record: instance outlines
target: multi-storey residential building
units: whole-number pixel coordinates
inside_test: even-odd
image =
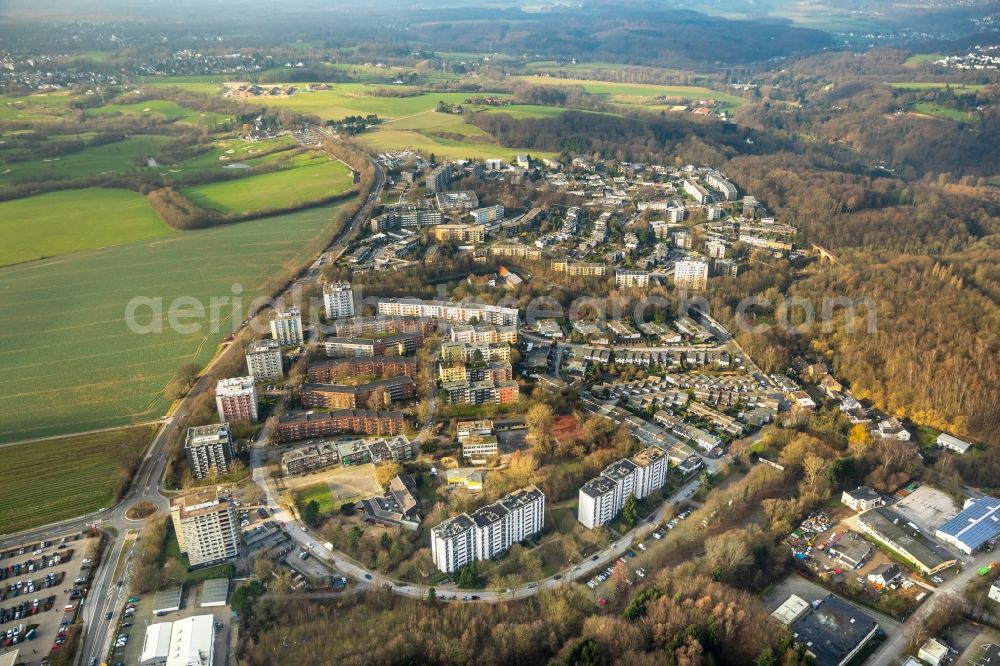
[[[464,381],[443,382],[441,389],[448,404],[469,404],[473,405],[486,404],[509,404],[519,401],[519,389],[516,381],[505,381],[496,383],[489,381],[470,382]]]
[[[708,206],[704,209],[706,218],[706,220],[710,222],[722,219],[723,211],[721,206],[715,205],[711,205],[713,206]]]
[[[435,224],[440,224],[443,220],[443,215],[439,210],[427,208],[420,208],[413,206],[398,206],[372,219],[371,226],[373,231],[377,233],[399,228],[410,229]]]
[[[451,365],[439,364],[439,380],[443,382],[454,382],[458,381],[471,382],[489,381],[494,384],[509,381],[513,378],[512,366],[506,361],[492,361],[484,365],[467,365],[463,363],[456,363]]]
[[[225,422],[218,424],[213,424],[188,428],[185,443],[185,452],[193,479],[202,479],[206,477],[211,469],[215,469],[221,474],[227,473],[234,458],[232,441],[229,424]]]
[[[616,506],[615,498],[616,494],[616,482],[604,476],[599,476],[586,482],[579,491],[578,514],[578,519],[586,528],[591,529],[609,523],[616,517],[621,507]]]
[[[486,230],[483,224],[449,224],[438,224],[433,229],[435,240],[439,242],[445,242],[452,241],[464,243],[481,243],[485,241]]]
[[[735,201],[737,194],[737,189],[724,175],[717,171],[713,170],[709,170],[705,175],[705,180],[708,185],[721,193],[727,201]]]
[[[435,320],[430,318],[400,317],[378,316],[374,317],[358,317],[333,323],[334,335],[342,337],[350,337],[391,334],[418,333],[426,335],[432,333],[436,328]]]
[[[718,240],[711,240],[705,243],[705,252],[709,258],[718,259],[726,258],[725,257],[727,250],[726,244]]]
[[[563,272],[570,276],[595,277],[601,277],[607,274],[607,266],[603,264],[591,263],[573,263],[563,260],[559,261],[553,261],[551,265],[552,270],[556,272]]]
[[[511,358],[511,349],[509,345],[502,343],[480,344],[474,344],[459,342],[446,342],[441,345],[440,357],[444,363],[460,363],[505,361],[509,363]]]
[[[753,246],[762,248],[787,252],[791,251],[793,246],[791,242],[779,239],[747,233],[740,233],[739,240]]]
[[[416,372],[416,359],[398,356],[375,356],[371,357],[356,357],[326,361],[309,364],[307,368],[307,378],[310,383],[334,383],[352,377],[377,376],[384,377],[408,376],[413,377]]]
[[[196,494],[175,498],[171,503],[171,517],[181,552],[187,555],[191,567],[204,566],[228,560],[237,557],[239,553],[239,532],[235,512],[227,500],[219,498],[214,491],[206,491]]]
[[[376,380],[365,384],[353,385],[324,384],[308,383],[301,385],[300,394],[301,404],[305,407],[316,407],[332,409],[351,409],[372,406],[372,400],[379,404],[384,400],[395,401],[413,398],[416,394],[416,385],[409,376],[396,376]]]
[[[324,342],[324,346],[327,356],[336,357],[371,357],[383,355],[402,355],[416,351],[424,344],[425,336],[421,333],[404,333],[375,339],[363,338],[327,338]]]
[[[339,464],[347,466],[369,462],[376,464],[392,461],[400,462],[413,458],[413,446],[403,434],[390,437],[383,437],[367,439],[350,439],[333,442],[325,441],[288,451],[282,454],[282,465],[286,474],[301,474]]]
[[[679,288],[683,288],[695,290],[703,290],[707,288],[707,284],[709,268],[707,262],[698,260],[682,260],[675,263],[674,280],[674,284]]]
[[[429,317],[467,323],[474,321],[506,326],[516,326],[518,322],[518,309],[486,304],[465,304],[446,301],[424,301],[413,299],[381,299],[378,305],[378,314],[388,316],[419,317]]]
[[[672,239],[675,247],[683,249],[691,249],[693,246],[693,237],[687,230],[681,230],[672,233]]]
[[[303,327],[301,313],[298,308],[292,308],[285,312],[276,312],[272,317],[270,321],[270,326],[272,337],[282,345],[301,345],[304,341]]]
[[[431,547],[432,559],[439,569],[448,573],[453,573],[477,560],[476,535],[476,525],[469,515],[464,513],[443,522],[431,530]]]
[[[358,433],[384,435],[394,435],[402,432],[403,422],[402,412],[396,411],[384,411],[347,409],[335,411],[299,413],[284,416],[279,419],[277,434],[278,440],[283,442],[327,436],[345,433]]]
[[[490,344],[503,343],[512,345],[517,343],[518,337],[517,327],[512,326],[474,325],[454,324],[450,328],[450,338],[452,342],[459,342],[471,344]]]
[[[542,253],[541,249],[516,243],[501,243],[490,246],[487,251],[490,256],[517,258],[527,259],[537,261],[542,258]]]
[[[433,194],[445,190],[448,186],[452,177],[452,168],[450,164],[445,163],[440,165],[431,171],[426,178],[425,184],[427,192]]]
[[[216,384],[216,402],[220,420],[225,422],[256,421],[258,417],[258,410],[256,390],[252,376],[221,379]]]
[[[347,317],[353,317],[355,313],[355,309],[353,292],[350,284],[342,283],[324,285],[323,290],[324,303],[327,316],[328,319],[335,319]]]
[[[247,347],[245,354],[248,373],[257,381],[265,381],[280,378],[284,375],[280,343],[276,340],[261,340],[250,343]]]
[[[616,286],[622,288],[648,288],[650,276],[647,271],[638,271],[621,269],[616,272]]]
[[[585,483],[579,491],[578,520],[590,529],[611,522],[619,513],[630,495],[640,499],[652,494],[661,488],[665,482],[669,459],[668,455],[659,447],[653,446],[645,449],[629,459],[622,459],[613,463],[603,470],[600,476]]]
[[[500,204],[497,205],[475,209],[470,212],[470,215],[476,224],[486,224],[504,219],[505,212],[504,207]]]
[[[683,183],[683,191],[693,198],[698,204],[703,205],[708,202],[711,195],[701,184],[689,179],[685,179]]]
[[[304,474],[340,464],[340,456],[335,442],[327,441],[321,441],[317,443],[293,449],[282,453],[281,458],[282,469],[286,475],[295,475]]]
[[[435,195],[435,203],[440,210],[445,211],[468,211],[479,207],[479,201],[478,197],[474,191],[438,191]]]
[[[452,573],[475,561],[494,558],[506,552],[513,544],[524,540],[541,531],[544,525],[544,513],[545,499],[543,493],[534,486],[528,486],[505,496],[498,501],[483,507],[471,514],[461,514],[445,521],[431,530],[431,548],[433,560],[441,571]]]

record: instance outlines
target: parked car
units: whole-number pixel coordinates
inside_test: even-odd
[[[608,602],[607,599],[602,597],[598,600],[598,604],[601,606],[603,606],[607,605]]]

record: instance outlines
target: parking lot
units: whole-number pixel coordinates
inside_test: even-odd
[[[66,640],[64,627],[72,622],[88,590],[90,565],[87,555],[97,543],[97,538],[85,538],[78,534],[71,534],[48,541],[31,543],[0,553],[0,651],[12,648],[20,648],[20,660],[27,666],[39,665],[50,651],[58,651]]]
[[[628,549],[625,554],[591,577],[578,580],[593,591],[596,604],[604,606],[613,591],[609,586],[609,582],[616,568],[623,567],[626,571],[631,584],[652,574],[643,565],[643,553],[650,548],[653,542],[661,541],[679,522],[688,518],[692,512],[692,508],[685,508],[677,516],[655,531],[645,540],[636,542],[633,548]]]

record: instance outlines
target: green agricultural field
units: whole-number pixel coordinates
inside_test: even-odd
[[[125,454],[141,454],[156,433],[158,426],[150,425],[131,428],[0,447],[0,453],[4,461],[3,481],[0,485],[0,534],[6,534],[86,514],[111,505],[119,462]]]
[[[945,57],[943,54],[935,53],[930,53],[926,54],[915,54],[911,56],[904,62],[904,66],[909,67],[916,67],[920,65],[930,63]]]
[[[284,267],[305,263],[309,246],[322,237],[338,207],[351,204],[350,200],[333,205],[203,230],[190,231],[116,247],[79,252],[64,257],[0,268],[0,308],[6,324],[0,332],[0,441],[15,441],[149,421],[162,415],[169,404],[162,394],[179,366],[192,361],[202,366],[214,356],[219,342],[244,318],[250,302],[263,294],[269,280]],[[162,303],[162,331],[134,332],[125,321],[126,306],[137,297],[152,299],[135,313],[136,323],[152,328],[154,306]],[[178,320],[192,328],[178,329],[169,325],[170,305],[190,313],[192,304],[176,300],[184,297],[206,307],[206,313]],[[211,298],[217,298],[217,325],[211,326]],[[234,309],[231,299],[237,290],[239,307]]]
[[[121,173],[136,169],[149,168],[139,161],[155,153],[158,148],[171,141],[171,137],[154,135],[135,135],[118,142],[87,148],[55,158],[39,159],[21,162],[0,163],[0,185],[9,185],[21,182],[44,180],[55,178],[72,178],[109,173]]]
[[[534,85],[561,86],[580,86],[588,93],[603,97],[607,102],[629,106],[643,106],[657,103],[658,98],[711,99],[732,106],[739,106],[744,101],[739,97],[698,86],[669,86],[649,84],[616,83],[578,79],[533,76],[517,77],[518,81]]]
[[[174,232],[164,224],[143,195],[128,190],[90,188],[81,190],[63,191],[8,201],[0,203],[0,237],[5,239],[0,248],[0,266],[35,260],[45,257],[54,257],[79,251],[117,245],[163,236]]]
[[[981,90],[986,86],[977,84],[967,84],[940,82],[923,82],[911,81],[909,82],[887,82],[887,85],[897,89],[908,90],[925,90],[951,88],[956,91],[977,91]]]
[[[140,116],[150,116],[165,120],[179,121],[189,124],[214,128],[232,119],[219,113],[203,112],[181,106],[169,100],[152,99],[136,103],[108,105],[88,110],[87,115],[94,116],[107,115],[117,113]]]
[[[397,92],[414,91],[413,87],[389,85],[383,86],[355,83],[329,84],[331,89],[312,92],[302,90],[289,97],[261,98],[253,101],[267,106],[288,108],[304,113],[314,114],[323,119],[341,119],[350,115],[377,114],[382,120],[397,119],[432,110],[441,102],[458,105],[476,94],[470,93],[431,93],[417,94],[407,97],[382,97],[372,93],[380,89]],[[496,97],[510,97],[498,93]]]
[[[224,213],[245,213],[271,209],[289,208],[298,204],[318,201],[349,190],[354,182],[352,172],[344,163],[329,158],[324,155],[306,154],[295,157],[293,167],[270,173],[184,188],[181,192],[193,202],[203,207],[218,210]]]
[[[934,103],[926,102],[917,102],[912,107],[913,111],[919,114],[927,115],[944,119],[964,122],[972,119],[972,115],[967,112]]]
[[[223,91],[223,82],[229,80],[225,75],[194,75],[190,76],[149,77],[145,79],[145,87],[172,87],[188,91],[212,95]]]
[[[427,154],[434,153],[438,158],[453,159],[475,158],[480,159],[497,158],[511,160],[515,154],[526,152],[522,149],[506,148],[497,144],[467,140],[460,141],[435,135],[431,132],[423,132],[391,129],[391,124],[374,131],[365,133],[359,136],[360,141],[376,152],[405,149],[420,151]],[[541,157],[551,156],[551,154],[531,151],[533,155]]]
[[[550,118],[558,116],[565,112],[567,109],[559,107],[552,107],[536,105],[525,105],[520,104],[503,107],[497,107],[486,109],[484,112],[494,114],[506,114],[516,119],[535,118]]]

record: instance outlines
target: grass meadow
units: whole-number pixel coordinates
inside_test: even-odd
[[[55,192],[26,198],[0,202],[0,236],[4,241],[0,246],[0,266],[69,254],[74,252],[128,243],[160,237],[174,233],[148,204],[144,195],[135,192],[119,189],[86,188],[88,189]]]
[[[64,257],[0,268],[0,307],[6,324],[0,332],[0,443],[149,421],[162,415],[169,404],[162,393],[179,366],[191,361],[203,365],[212,358],[220,341],[242,320],[251,301],[261,295],[268,279],[281,269],[303,263],[309,242],[321,236],[338,206],[351,204],[347,202],[203,230],[193,231],[97,250],[83,251]],[[232,285],[242,285],[240,312],[229,306],[219,308],[221,322],[215,331],[209,329],[209,313],[181,321],[185,324],[200,324],[200,330],[185,334],[165,324],[161,333],[136,334],[125,323],[125,307],[133,297],[162,298],[164,323],[171,303],[179,297],[193,297],[208,307],[211,298],[233,297]],[[135,317],[141,323],[151,322],[150,308],[143,308]]]
[[[971,120],[973,116],[967,112],[938,104],[929,102],[918,102],[913,105],[912,110],[916,113],[954,121],[967,121]]]
[[[96,116],[120,113],[131,115],[157,117],[161,119],[178,121],[211,129],[227,122],[231,119],[221,114],[199,111],[187,108],[168,100],[151,99],[136,103],[107,105],[88,110],[87,115]]]
[[[86,514],[111,505],[119,462],[124,453],[141,453],[152,440],[159,426],[150,425],[126,429],[0,447],[4,463],[4,476],[0,488],[0,534],[7,534],[32,527]]]
[[[905,90],[926,90],[950,88],[957,91],[967,90],[968,91],[977,91],[982,89],[986,86],[978,84],[965,84],[942,82],[929,82],[909,81],[907,82],[890,82],[886,83],[893,88]]]
[[[7,163],[0,162],[0,185],[9,185],[21,181],[46,180],[52,178],[74,178],[106,173],[121,173],[136,169],[146,168],[145,158],[155,153],[158,148],[171,141],[171,137],[156,135],[134,135],[117,142],[91,147],[58,157]]]
[[[607,82],[579,79],[533,76],[516,77],[516,80],[534,85],[559,86],[573,85],[581,87],[588,93],[602,97],[608,102],[625,106],[637,106],[656,105],[659,98],[679,98],[692,100],[703,99],[712,99],[731,106],[739,106],[744,101],[739,97],[698,86],[670,86],[650,84],[642,84]]]
[[[196,204],[225,213],[246,213],[270,209],[287,208],[299,203],[315,202],[349,190],[353,184],[353,176],[350,169],[343,163],[320,154],[301,154],[294,157],[290,168],[264,174],[184,188],[181,192]]]

